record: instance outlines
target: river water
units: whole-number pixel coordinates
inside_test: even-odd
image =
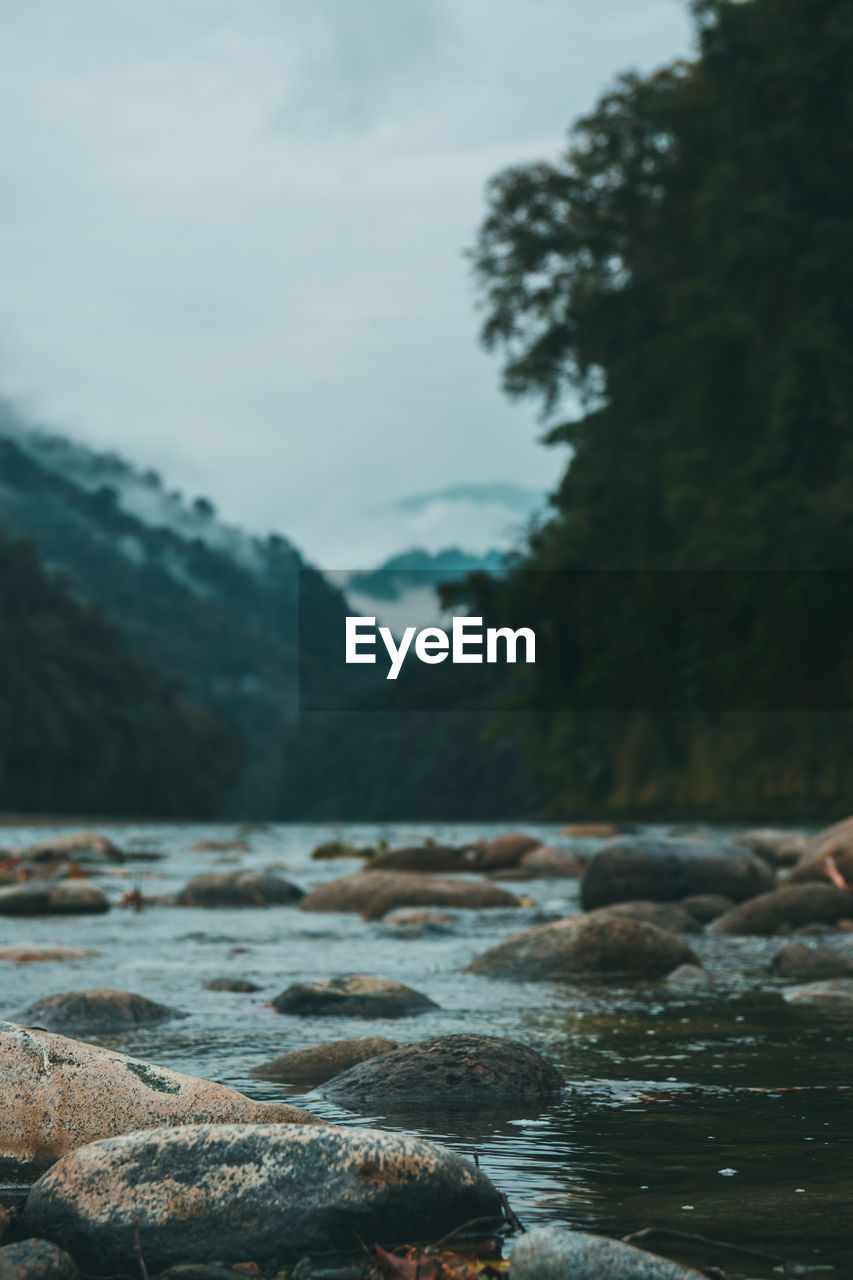
[[[504,1192],[524,1225],[559,1221],[617,1236],[649,1227],[698,1234],[809,1264],[853,1266],[853,1016],[785,1003],[768,965],[781,940],[702,937],[688,939],[720,982],[687,991],[662,984],[512,983],[463,973],[470,958],[525,927],[578,911],[577,881],[538,880],[506,886],[534,903],[511,911],[457,912],[454,931],[405,938],[355,915],[302,913],[295,907],[224,909],[149,907],[141,913],[117,909],[98,917],[1,920],[0,941],[83,945],[101,953],[87,961],[0,966],[0,1017],[53,992],[108,986],[133,991],[186,1011],[190,1016],[101,1042],[165,1066],[222,1081],[257,1099],[291,1099],[339,1123],[402,1128],[478,1155],[480,1166]],[[353,1115],[309,1093],[252,1078],[249,1069],[286,1051],[341,1038],[375,1033],[406,1042],[460,1031],[511,1036],[544,1053],[567,1080],[562,1099],[544,1107],[534,1103],[513,1114]],[[114,902],[137,885],[146,895],[176,893],[191,876],[207,870],[275,869],[305,889],[358,868],[362,863],[310,861],[311,849],[329,839],[396,845],[431,838],[450,843],[498,834],[504,826],[362,825],[281,825],[250,835],[251,852],[225,855],[189,851],[194,841],[234,837],[233,827],[100,825],[121,847],[165,855],[163,859],[95,870],[93,876]],[[393,978],[415,987],[441,1006],[418,1017],[395,1021],[281,1016],[267,1002],[291,983],[357,972]],[[660,1243],[675,1256],[725,1267],[731,1274],[773,1275],[772,1265],[696,1246]],[[262,989],[255,995],[207,991],[204,984],[219,976],[249,979]],[[28,845],[51,833],[42,826],[3,829],[0,843]],[[556,827],[533,824],[524,828],[545,842],[589,850],[598,842],[561,840]],[[851,947],[849,934],[827,944]]]

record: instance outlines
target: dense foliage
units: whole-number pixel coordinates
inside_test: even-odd
[[[563,161],[510,169],[492,181],[489,210],[473,255],[486,309],[484,339],[504,350],[507,391],[538,398],[551,418],[549,442],[570,446],[570,461],[550,517],[532,537],[520,567],[503,587],[482,579],[473,591],[482,607],[499,606],[539,631],[542,641],[535,676],[519,690],[515,711],[524,721],[533,756],[558,809],[797,815],[850,806],[849,757],[853,745],[850,569],[853,565],[853,6],[844,0],[707,0],[695,5],[699,57],[644,78],[626,75],[575,130]],[[572,393],[583,408],[569,421],[560,421]]]

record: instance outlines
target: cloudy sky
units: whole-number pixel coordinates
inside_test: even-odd
[[[460,486],[508,482],[543,492],[554,482],[565,459],[535,443],[541,430],[534,404],[510,405],[501,394],[499,360],[479,349],[473,288],[464,256],[483,214],[486,179],[507,164],[557,156],[571,120],[588,110],[620,69],[648,70],[691,51],[690,27],[684,0],[73,0],[0,0],[0,276],[0,389],[41,421],[163,472],[170,483],[211,497],[225,517],[261,530],[280,529],[326,567],[365,566],[421,535],[434,546],[487,540],[500,512],[474,500],[437,502],[414,513],[399,499]]]

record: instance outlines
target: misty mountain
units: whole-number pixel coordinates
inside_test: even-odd
[[[497,575],[505,570],[505,555],[497,550],[481,553],[471,553],[453,547],[437,552],[430,552],[422,548],[414,548],[389,558],[373,571],[357,572],[350,576],[347,584],[348,592],[382,601],[399,600],[410,589],[435,588],[445,582],[456,580],[475,570]]]

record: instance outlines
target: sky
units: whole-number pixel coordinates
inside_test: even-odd
[[[538,443],[543,429],[535,402],[509,403],[500,387],[500,359],[479,346],[475,290],[466,256],[484,214],[486,181],[507,165],[559,157],[569,128],[624,69],[651,70],[693,50],[684,0],[76,0],[0,1],[0,391],[40,422],[162,472],[170,485],[210,497],[227,520],[289,536],[322,568],[365,568],[414,543],[477,549],[519,533],[512,509],[493,502],[496,483],[543,495],[556,484],[567,457]],[[411,508],[411,495],[436,495],[434,502]]]

